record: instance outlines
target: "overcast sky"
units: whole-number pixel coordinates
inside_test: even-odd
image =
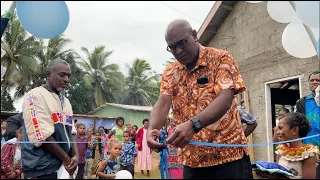
[[[173,56],[166,51],[166,43],[164,39],[164,35],[165,29],[169,22],[175,19],[185,19],[189,21],[191,25],[195,30],[199,30],[202,23],[213,6],[215,1],[167,1],[163,2],[159,1],[141,2],[143,1],[89,1],[85,2],[79,1],[67,2],[70,15],[70,21],[67,29],[64,34],[73,41],[67,48],[75,49],[81,56],[85,55],[80,51],[81,47],[87,47],[91,52],[96,46],[105,45],[107,50],[112,50],[115,52],[109,57],[110,63],[117,63],[120,67],[123,73],[127,74],[126,62],[131,65],[135,58],[141,58],[145,59],[150,63],[152,68],[158,73],[162,72],[164,68],[163,64]],[[12,1],[1,1],[1,15],[10,7]],[[15,103],[16,110],[21,112],[21,100]]]

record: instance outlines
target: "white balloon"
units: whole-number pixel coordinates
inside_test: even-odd
[[[259,3],[264,1],[247,1],[245,2],[254,3]]]
[[[320,2],[318,1],[295,1],[296,3],[296,11],[298,16],[304,24],[314,28],[319,28],[319,21],[320,21],[319,17],[320,11],[319,12],[320,6]]]
[[[121,170],[116,173],[116,178],[114,179],[133,179],[132,175],[129,171],[125,170]]]
[[[280,23],[289,23],[293,21],[298,19],[298,18],[295,11],[289,1],[268,1],[267,6],[267,11],[271,18]]]
[[[291,23],[284,29],[282,36],[282,43],[285,50],[291,55],[298,58],[307,58],[317,55],[316,50],[313,45],[311,40],[303,24],[299,21],[295,21]]]

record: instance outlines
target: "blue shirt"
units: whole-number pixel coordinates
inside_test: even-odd
[[[122,143],[123,147],[123,148],[120,155],[121,157],[120,164],[124,166],[131,165],[133,164],[132,159],[137,156],[137,154],[134,143],[130,141],[127,143]]]
[[[307,136],[315,135],[320,133],[320,107],[317,105],[315,100],[313,94],[311,94],[306,97],[305,108],[305,114],[310,123],[312,129],[308,134]],[[306,144],[312,144],[320,147],[320,137],[316,137],[308,139],[307,139],[303,141],[305,145]]]
[[[241,105],[238,105],[237,109],[238,107],[238,109],[241,121],[241,123],[244,123],[248,125],[250,124],[254,124],[256,122],[256,118],[249,113],[244,110]]]
[[[105,174],[116,174],[117,168],[117,162],[112,160],[108,157],[104,159],[107,161],[107,164],[103,172]],[[98,177],[98,179],[103,179],[105,178]]]

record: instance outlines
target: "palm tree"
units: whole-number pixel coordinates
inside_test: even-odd
[[[126,92],[122,102],[123,104],[136,105],[147,106],[151,106],[154,102],[154,100],[158,98],[159,94],[158,81],[159,77],[156,73],[152,71],[150,65],[146,60],[140,59],[136,59],[133,63],[132,67],[127,66],[129,69],[129,74],[126,80],[127,87],[125,92]]]
[[[69,53],[71,53],[75,59],[76,58],[80,56],[72,49],[69,49],[65,50],[65,47],[72,41],[69,39],[64,37],[64,35],[60,35],[56,37],[49,40],[47,46],[41,38],[40,43],[40,45],[43,47],[41,51],[37,54],[37,58],[39,59],[40,63],[40,67],[38,73],[34,76],[33,81],[33,87],[35,87],[39,86],[44,83],[45,83],[46,75],[46,69],[50,60],[53,60],[59,58],[65,60]]]
[[[85,53],[87,57],[86,59],[80,58],[81,61],[77,64],[87,73],[84,77],[86,84],[94,87],[94,96],[95,104],[97,107],[107,102],[116,102],[117,100],[115,95],[117,91],[119,91],[122,83],[123,75],[119,70],[118,64],[107,64],[108,59],[107,58],[111,55],[113,51],[106,51],[104,46],[98,46],[90,53],[87,48],[83,47],[80,49]]]
[[[28,35],[21,25],[19,21],[15,14],[13,18],[10,22],[5,32],[3,42],[1,39],[1,48],[4,53],[1,59],[1,65],[7,68],[7,70],[4,75],[1,85],[2,89],[1,92],[1,96],[4,90],[9,90],[15,87],[16,91],[14,97],[16,99],[20,97],[27,91],[31,88],[31,84],[33,75],[37,72],[39,65],[36,59],[36,55],[37,55],[41,48],[40,44],[37,38],[33,36]]]

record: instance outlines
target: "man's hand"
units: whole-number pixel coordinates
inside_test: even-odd
[[[75,156],[70,159],[70,163],[67,167],[66,165],[65,167],[67,171],[70,175],[74,175],[73,174],[76,169],[78,165],[78,160],[77,156]]]
[[[177,147],[184,148],[192,139],[195,133],[195,132],[192,126],[192,121],[188,120],[188,121],[181,124],[175,127],[173,134],[167,139],[167,144],[170,144]]]
[[[64,158],[63,165],[66,167],[70,164],[71,160],[69,156],[67,156]]]
[[[161,136],[162,136],[161,132],[159,130],[155,129],[151,130],[148,130],[147,133],[147,143],[151,150],[154,150],[155,152],[159,152],[158,148],[159,149],[163,148],[167,145],[165,143],[161,143],[157,142],[157,139]]]
[[[115,179],[116,178],[116,174],[113,173],[109,175],[110,180],[111,179]]]
[[[17,175],[15,171],[9,173],[5,176],[9,179],[15,179],[16,174]]]

